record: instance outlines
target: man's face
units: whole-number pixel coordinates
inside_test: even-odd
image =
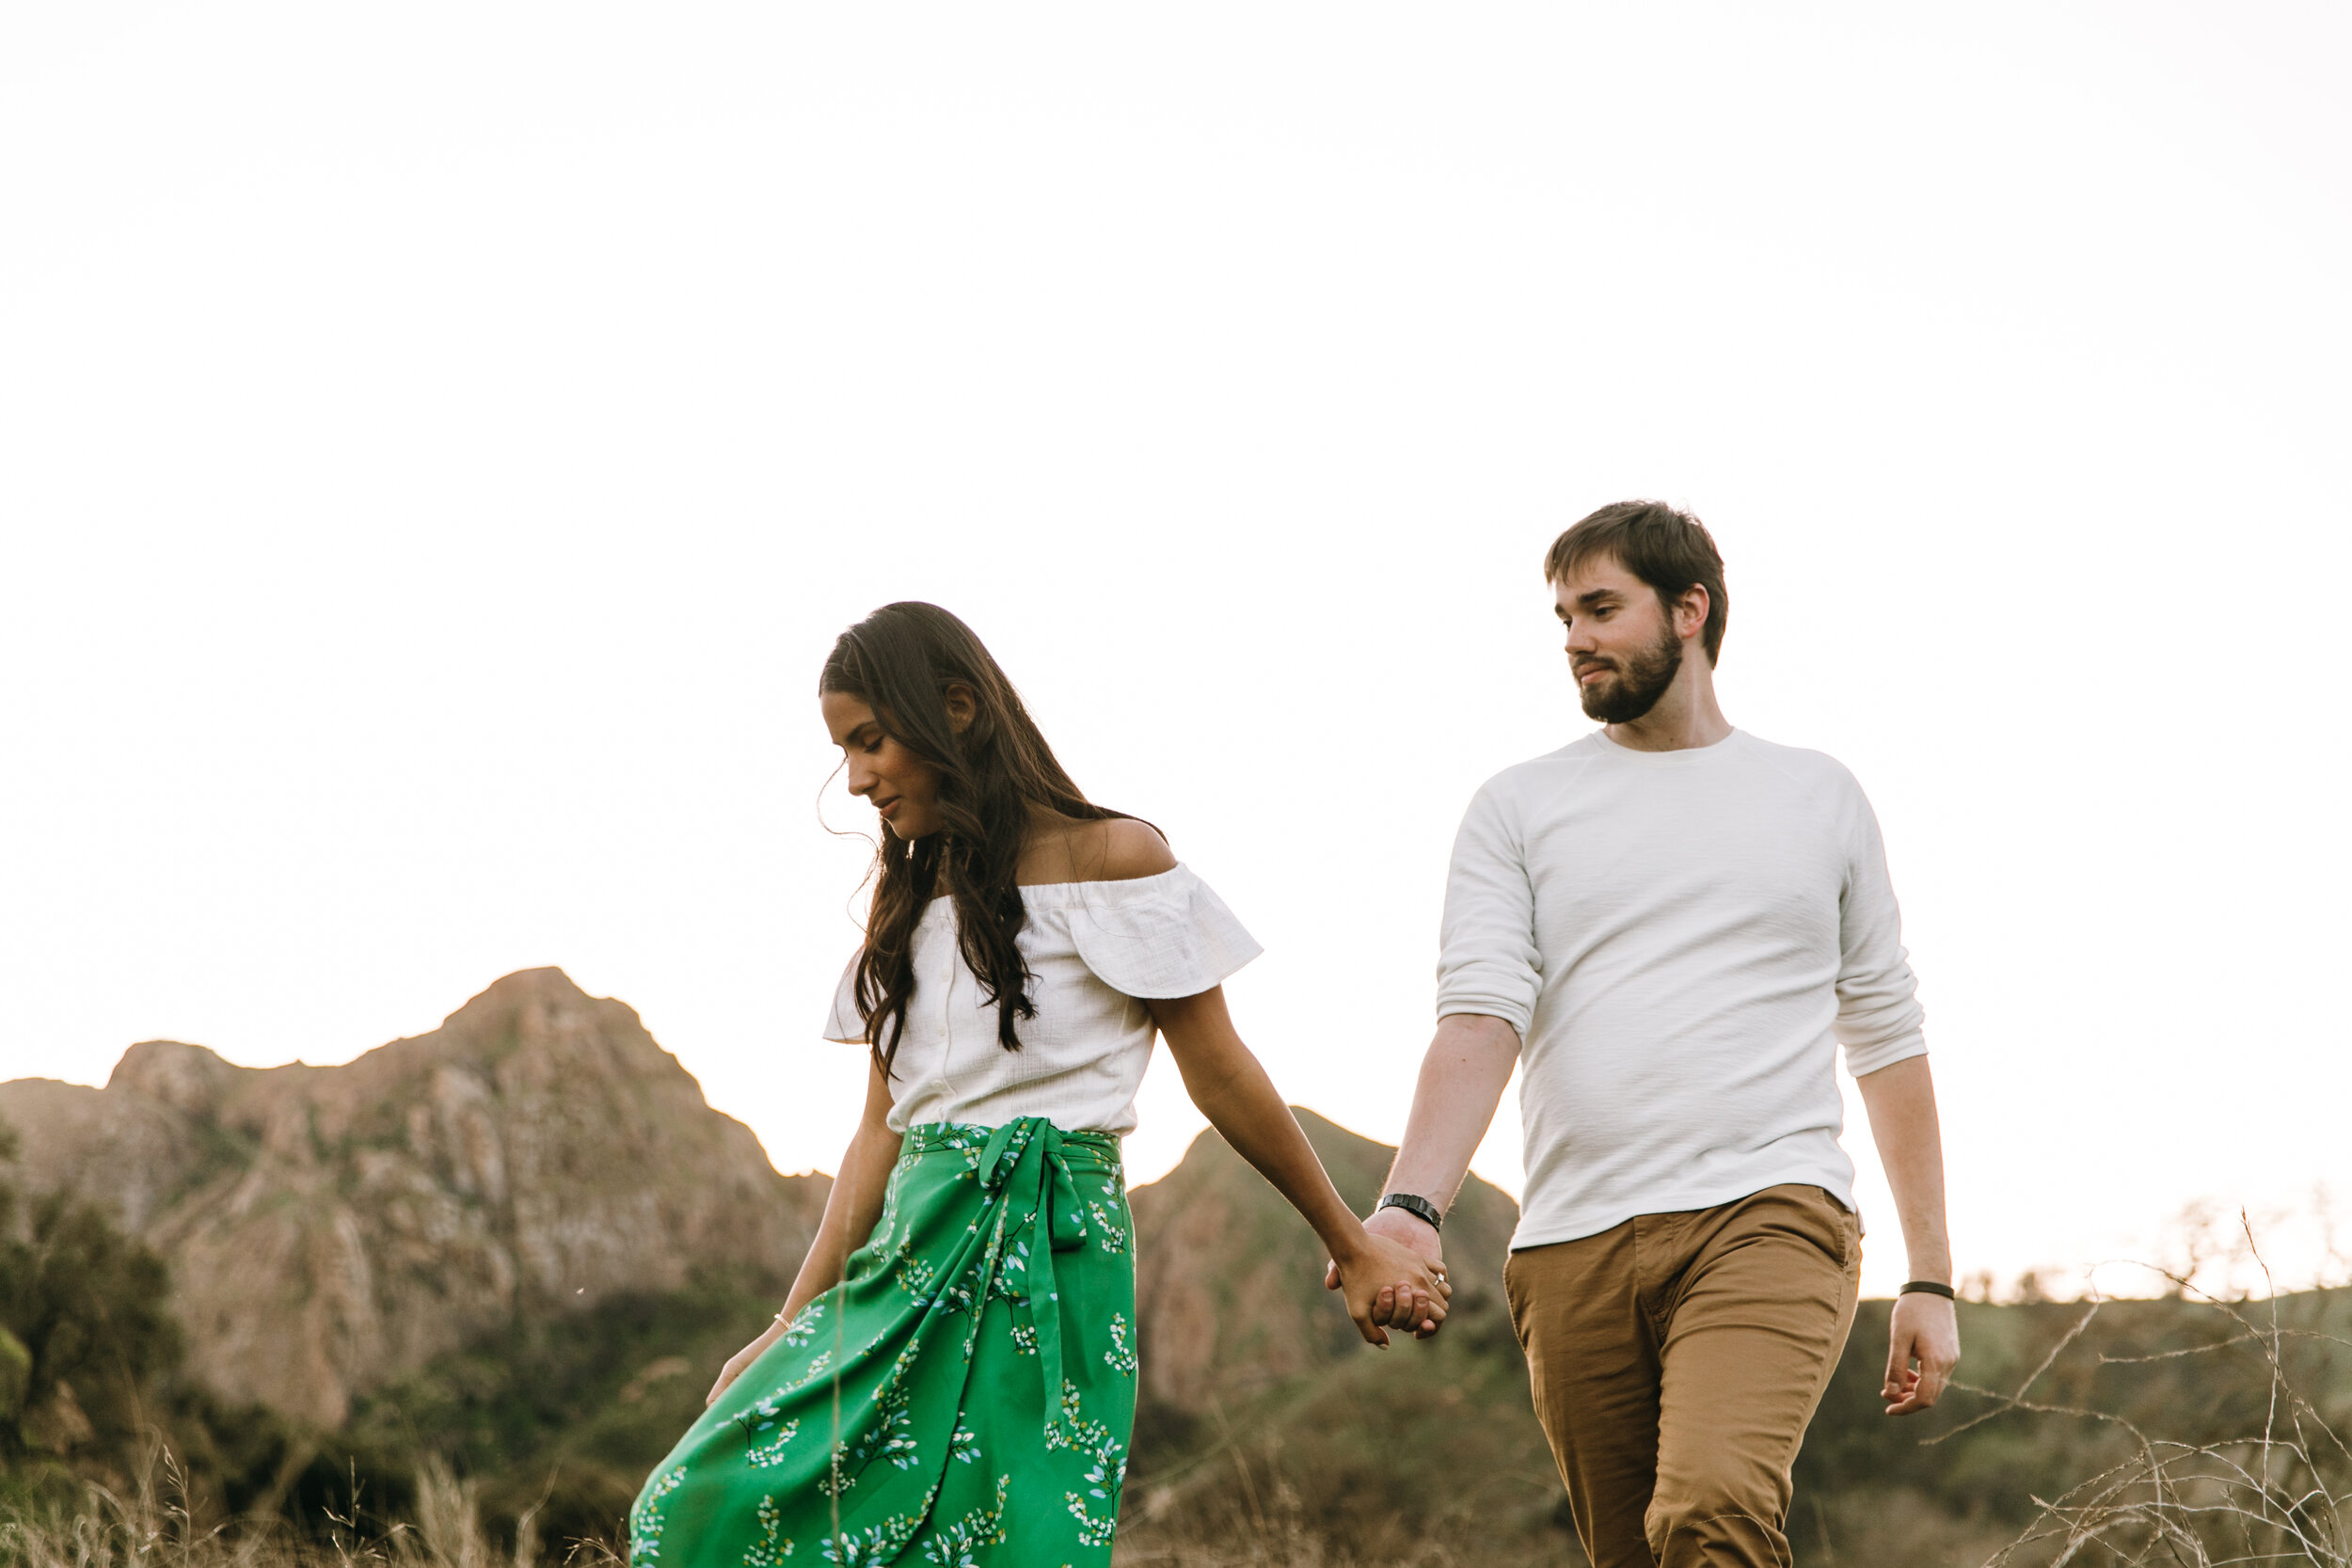
[[[1556,611],[1565,629],[1565,648],[1584,714],[1605,723],[1629,723],[1647,714],[1674,682],[1681,665],[1684,648],[1672,616],[1654,591],[1610,556],[1586,562],[1554,583]]]

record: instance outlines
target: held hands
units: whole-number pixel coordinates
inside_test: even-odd
[[[1889,1355],[1882,1396],[1889,1402],[1884,1412],[1891,1416],[1910,1415],[1933,1406],[1947,1386],[1960,1355],[1954,1303],[1931,1293],[1915,1292],[1898,1296],[1891,1315]]]
[[[1363,1226],[1364,1244],[1357,1256],[1327,1264],[1326,1289],[1343,1291],[1349,1314],[1367,1341],[1385,1348],[1389,1342],[1387,1328],[1411,1329],[1420,1339],[1434,1336],[1444,1320],[1451,1292],[1436,1231],[1425,1223],[1394,1208],[1379,1211]]]

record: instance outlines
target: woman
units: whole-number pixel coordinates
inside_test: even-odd
[[[888,605],[840,636],[819,679],[820,706],[854,794],[871,801],[883,824],[866,939],[839,985],[827,1037],[870,1047],[867,1100],[808,1255],[774,1324],[725,1364],[701,1418],[652,1475],[631,1513],[631,1562],[666,1568],[772,1568],[781,1563],[1108,1564],[1136,1402],[1135,1257],[1119,1150],[1156,1033],[1166,1039],[1196,1104],[1312,1224],[1336,1263],[1348,1311],[1367,1341],[1385,1345],[1388,1326],[1430,1331],[1445,1315],[1446,1281],[1409,1251],[1368,1233],[1344,1205],[1261,1066],[1233,1031],[1218,983],[1261,951],[1216,895],[1176,861],[1153,828],[1088,801],[1063,770],[994,660],[964,624],[936,606]]]

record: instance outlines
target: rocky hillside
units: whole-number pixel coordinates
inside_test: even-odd
[[[585,995],[561,971],[544,968],[504,977],[425,1036],[392,1042],[342,1067],[237,1068],[202,1047],[158,1040],[131,1048],[103,1090],[36,1079],[0,1084],[0,1117],[20,1138],[19,1179],[33,1189],[69,1188],[98,1200],[169,1261],[191,1372],[230,1400],[257,1402],[326,1429],[342,1425],[356,1397],[523,1319],[585,1309],[616,1293],[675,1291],[702,1273],[788,1276],[813,1235],[829,1183],[777,1175],[749,1129],[709,1108],[693,1078],[652,1039],[629,1006]]]

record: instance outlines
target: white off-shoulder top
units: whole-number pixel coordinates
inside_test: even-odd
[[[891,1129],[941,1121],[991,1126],[1040,1115],[1067,1131],[1131,1132],[1136,1124],[1135,1101],[1150,1058],[1156,1028],[1143,1000],[1191,996],[1215,987],[1263,951],[1213,890],[1183,864],[1155,876],[1125,880],[1041,884],[1020,888],[1027,916],[1016,942],[1034,978],[1028,990],[1038,1015],[1018,1024],[1021,1049],[1007,1052],[998,1041],[995,1007],[982,1006],[979,984],[960,958],[952,898],[934,899],[918,921],[913,950],[915,982],[893,1065]],[[866,1043],[854,996],[854,954],[836,990],[824,1037],[849,1043]]]

